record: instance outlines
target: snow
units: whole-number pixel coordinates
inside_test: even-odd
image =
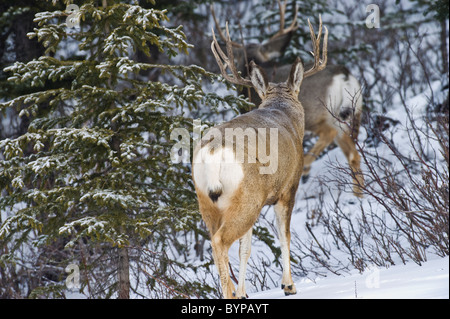
[[[449,299],[449,257],[427,261],[422,266],[412,263],[404,265],[393,266],[389,268],[373,268],[368,270],[361,274],[355,270],[355,273],[345,276],[330,275],[325,278],[319,278],[314,282],[308,279],[303,279],[295,282],[298,294],[286,297],[281,289],[274,289],[248,295],[252,299],[370,299]]]

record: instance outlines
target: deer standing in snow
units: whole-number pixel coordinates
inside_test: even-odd
[[[304,160],[303,151],[304,121],[305,116],[302,104],[298,98],[303,79],[309,77],[325,68],[327,59],[327,46],[328,32],[326,28],[323,44],[322,60],[320,57],[320,43],[322,31],[322,21],[316,38],[312,25],[308,21],[313,45],[314,65],[306,72],[302,62],[298,57],[291,67],[285,82],[277,83],[269,82],[263,69],[253,62],[250,63],[249,79],[242,78],[235,65],[232,44],[227,27],[226,54],[221,49],[214,34],[211,48],[223,76],[229,82],[254,88],[261,100],[259,108],[239,116],[208,131],[194,150],[193,161],[193,177],[201,214],[210,232],[214,261],[219,273],[224,298],[245,298],[245,277],[247,262],[250,255],[252,228],[264,205],[274,205],[282,256],[283,273],[281,286],[286,295],[295,294],[296,290],[290,271],[290,222],[296,193],[302,172]],[[238,239],[240,244],[239,251],[240,264],[238,286],[236,292],[230,278],[228,251],[231,245]],[[276,156],[270,156],[270,164],[264,156],[268,150],[275,152]],[[228,67],[232,74],[227,74]]]
[[[365,184],[360,168],[360,156],[355,146],[355,141],[358,135],[360,125],[362,109],[362,95],[360,83],[349,71],[346,67],[339,65],[327,65],[325,69],[305,79],[302,84],[299,96],[305,115],[304,129],[319,137],[316,143],[304,156],[303,180],[306,180],[309,175],[311,164],[317,159],[324,149],[334,142],[340,147],[346,157],[350,167],[353,181],[353,191],[356,196],[362,196],[361,187]],[[261,44],[252,43],[245,46],[237,42],[232,42],[233,52],[237,61],[238,69],[245,77],[248,73],[248,62],[253,61],[265,70],[269,81],[278,82],[283,81],[290,72],[291,65],[277,65],[273,60],[283,55],[292,37],[293,31],[298,28],[297,23],[298,9],[296,5],[293,22],[285,29],[285,15],[287,3],[277,0],[280,11],[280,30],[269,39]],[[245,95],[250,95],[251,101],[258,106],[261,102],[259,96],[252,90],[246,88],[241,92]],[[212,5],[211,12],[222,41],[226,41],[215,15]],[[306,64],[304,68],[310,68],[311,64]]]

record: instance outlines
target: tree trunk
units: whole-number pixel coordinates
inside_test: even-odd
[[[443,63],[443,72],[448,75],[449,69],[448,61],[447,42],[447,29],[446,20],[442,20],[441,23],[441,52]]]
[[[121,247],[123,248],[119,248],[118,270],[118,299],[129,299],[130,286],[129,271],[129,260],[128,251],[126,247]]]

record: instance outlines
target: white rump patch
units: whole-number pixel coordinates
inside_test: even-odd
[[[194,173],[193,177],[198,189],[208,195],[210,191],[214,191],[222,190],[222,195],[218,198],[217,205],[221,208],[226,207],[230,197],[238,187],[244,176],[242,164],[236,161],[234,151],[225,147],[213,150],[215,151],[211,154],[210,147],[206,146],[198,151],[193,160],[193,169]]]
[[[343,86],[342,89],[343,93],[343,98],[342,107],[355,108],[355,113],[360,113],[362,109],[362,90],[360,85],[357,79],[353,76],[349,74],[349,79],[343,82]]]
[[[327,109],[338,118],[341,111],[347,109],[354,110],[350,112],[356,114],[361,112],[362,108],[362,96],[361,87],[355,76],[349,75],[347,80],[345,80],[346,76],[344,74],[340,74],[333,77],[333,80],[331,84],[328,89]],[[335,126],[342,127],[333,119],[331,124]]]

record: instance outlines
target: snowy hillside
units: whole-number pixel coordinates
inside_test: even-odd
[[[258,293],[252,294],[249,297],[253,299],[273,299],[277,298],[296,299],[392,299],[449,299],[449,257],[429,261],[420,266],[413,264],[394,266],[388,269],[384,268],[376,268],[370,269],[361,274],[355,270],[351,274],[343,276],[330,275],[325,278],[319,278],[314,282],[308,279],[301,280],[296,283],[298,294],[291,296],[285,296],[281,289],[275,289]]]

